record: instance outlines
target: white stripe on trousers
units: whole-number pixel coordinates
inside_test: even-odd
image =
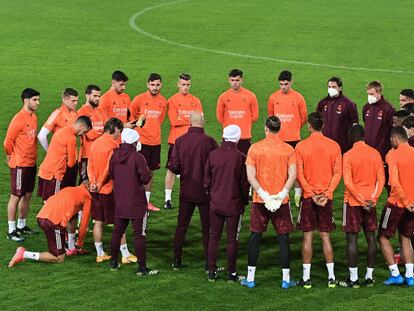
[[[236,237],[236,241],[239,241],[240,233],[242,222],[243,215],[240,215],[237,228]]]
[[[147,223],[148,213],[147,211],[143,219],[142,230],[142,234],[140,235],[145,236],[146,236],[146,231]]]
[[[54,194],[58,193],[60,190],[61,185],[61,181],[60,180],[56,180],[55,187],[55,192]]]
[[[59,229],[55,229],[55,235],[56,243],[56,247],[58,250],[62,249],[61,236],[60,231]]]
[[[347,207],[347,203],[344,202],[343,207],[343,221],[342,225],[345,226],[346,226],[346,217]]]
[[[21,168],[17,168],[16,173],[16,188],[17,190],[21,190],[22,188],[22,170]]]
[[[387,229],[388,221],[390,216],[391,210],[391,208],[387,207],[384,217],[381,227],[384,229]]]

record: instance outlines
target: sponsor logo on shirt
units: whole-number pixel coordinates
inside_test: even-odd
[[[194,110],[184,110],[178,109],[178,115],[181,116],[189,117],[190,115]]]
[[[127,114],[127,110],[126,106],[125,108],[118,108],[114,107],[113,109],[113,113],[117,116],[123,116]]]
[[[245,117],[246,113],[246,111],[240,110],[228,110],[228,114],[229,118],[236,119],[243,119]]]
[[[161,112],[157,110],[155,110],[146,109],[144,110],[144,114],[145,114],[147,118],[159,118],[159,117],[161,114]]]
[[[278,113],[275,115],[279,118],[282,123],[287,122],[292,122],[294,118],[294,115],[292,114],[282,114]]]
[[[380,110],[377,115],[377,119],[380,120],[382,120],[383,116],[383,112],[384,111]]]
[[[30,138],[35,138],[37,135],[37,130],[36,128],[30,129],[28,128],[27,135]],[[27,125],[27,127],[31,127],[28,125]]]

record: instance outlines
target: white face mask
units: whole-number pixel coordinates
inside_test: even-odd
[[[330,97],[337,97],[335,96],[339,95],[339,93],[337,89],[333,88],[328,88],[328,93]]]
[[[369,104],[373,104],[377,102],[377,98],[375,96],[369,95],[368,96],[368,102]]]
[[[141,150],[142,146],[140,142],[137,142],[136,149],[137,153],[138,152]]]

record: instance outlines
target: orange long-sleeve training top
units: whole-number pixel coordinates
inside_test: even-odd
[[[113,180],[107,180],[109,169],[109,162],[113,153],[113,150],[119,147],[118,143],[109,133],[105,133],[93,142],[91,149],[91,155],[88,162],[88,177],[91,184],[97,184],[99,188],[99,193],[104,194],[110,194],[113,189]]]
[[[145,115],[146,119],[145,125],[141,128],[138,127],[137,130],[140,135],[140,142],[143,144],[152,146],[161,144],[161,126],[164,121],[166,114],[167,101],[165,97],[159,94],[154,96],[148,91],[143,93],[136,96],[133,100],[130,106],[131,118],[132,119],[137,121],[140,116]]]
[[[187,132],[190,126],[190,114],[195,111],[203,112],[201,101],[195,96],[191,94],[185,94],[177,93],[169,98],[167,103],[168,109],[168,116],[170,123],[170,131],[168,139],[168,144],[175,144],[175,140]]]
[[[223,128],[230,124],[234,124],[239,126],[241,130],[241,139],[250,139],[252,136],[251,132],[252,124],[258,120],[259,113],[258,102],[254,93],[242,87],[236,92],[231,89],[228,90],[219,96],[216,109],[216,115],[218,122],[222,124]]]
[[[69,110],[69,109],[66,105],[62,104],[61,107],[58,108],[52,112],[44,124],[43,127],[47,128],[50,131],[54,133],[58,130],[72,124],[76,121],[77,117],[77,113],[76,110]]]
[[[297,141],[301,139],[300,132],[301,127],[306,123],[307,117],[307,109],[304,97],[296,91],[291,89],[286,94],[279,90],[275,92],[269,97],[268,104],[268,116],[277,116],[281,122],[281,128],[278,136],[284,141]]]
[[[36,165],[37,153],[37,117],[35,113],[30,113],[22,109],[13,117],[10,123],[4,141],[4,150],[6,155],[11,157],[8,163],[10,168],[15,168],[16,166],[27,167]]]
[[[128,110],[130,106],[131,101],[129,96],[125,93],[119,94],[113,90],[110,89],[105,93],[101,96],[100,100],[99,109],[109,118],[113,117],[120,119],[124,123],[128,123]]]
[[[76,187],[67,187],[61,190],[56,194],[50,197],[43,206],[39,213],[37,214],[37,218],[47,219],[56,225],[60,225],[65,228],[66,228],[69,221],[81,210],[83,211],[80,228],[84,228],[79,231],[79,236],[85,237],[91,208],[91,196],[85,185],[83,184]]]
[[[329,199],[333,199],[333,193],[341,180],[342,170],[342,159],[340,147],[336,142],[326,137],[320,132],[314,132],[307,138],[297,144],[295,151],[296,151],[297,165],[297,178],[303,190],[303,197],[308,198],[318,194],[325,194]]]
[[[38,176],[44,179],[49,180],[53,178],[58,180],[62,180],[65,173],[67,167],[73,167],[76,162],[76,136],[74,128],[72,126],[68,126],[64,128],[57,131],[53,136],[50,143],[47,154],[39,168]]]
[[[263,189],[271,194],[276,194],[283,190],[283,188],[288,178],[288,170],[290,165],[296,164],[296,158],[294,148],[280,140],[277,134],[269,134],[266,138],[252,145],[249,150],[247,155],[246,164],[256,168],[256,178]],[[255,191],[253,198],[253,202],[263,203],[263,201]],[[288,196],[284,199],[283,204],[289,202],[289,198]]]
[[[414,172],[414,148],[410,147],[408,142],[399,145],[397,149],[393,149],[387,154],[386,159],[389,169],[389,184],[391,187],[391,191],[388,200],[388,202],[399,207],[404,208],[414,203],[414,184],[413,180]]]
[[[343,175],[345,187],[344,201],[348,203],[351,206],[364,206],[367,199],[376,202],[382,191],[385,183],[385,175],[383,163],[379,152],[362,141],[359,141],[354,143],[352,148],[343,155]]]
[[[78,111],[78,116],[87,116],[91,119],[92,125],[92,129],[82,136],[81,139],[80,158],[90,158],[90,149],[93,142],[95,140],[103,134],[105,122],[108,120],[107,116],[98,108],[94,108],[88,104],[84,104]]]

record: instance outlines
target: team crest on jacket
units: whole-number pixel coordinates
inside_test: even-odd
[[[323,108],[324,112],[326,112],[328,107],[327,108],[327,104],[326,106],[325,104]]]
[[[336,113],[339,114],[343,113],[342,112],[342,106],[339,104],[337,107]]]
[[[383,115],[383,111],[381,109],[378,113],[377,118],[378,120],[382,120]]]
[[[243,101],[243,102],[247,102],[247,100],[244,96]]]
[[[365,114],[366,117],[369,117],[370,115],[370,110],[367,110]]]

